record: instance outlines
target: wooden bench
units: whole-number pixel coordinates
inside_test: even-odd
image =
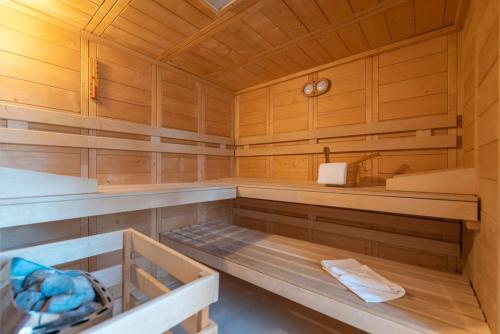
[[[298,181],[233,177],[235,178],[220,179],[201,182],[205,185],[231,185],[237,187],[237,197],[305,204],[389,213],[427,217],[471,221],[478,221],[479,204],[478,197],[474,195],[430,193],[422,192],[394,191],[386,190],[384,186],[332,187],[320,186],[314,181]]]
[[[209,223],[193,225],[161,234],[159,241],[203,263],[242,279],[360,329],[372,333],[486,333],[490,332],[474,293],[467,279],[461,276],[403,264],[341,250],[321,245],[279,236],[224,223]],[[321,268],[320,261],[324,259],[339,259],[341,258],[355,258],[406,289],[407,293],[403,298],[385,303],[368,304],[349,291]]]

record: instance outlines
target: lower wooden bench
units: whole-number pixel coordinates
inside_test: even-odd
[[[224,223],[209,223],[193,225],[161,234],[159,241],[203,263],[242,279],[357,328],[372,333],[490,333],[482,312],[474,293],[467,279],[458,275],[440,272],[363,255],[312,243],[279,236]],[[347,289],[322,269],[320,261],[324,259],[339,259],[342,258],[355,258],[406,289],[406,295],[400,299],[384,303],[370,304],[363,301]]]

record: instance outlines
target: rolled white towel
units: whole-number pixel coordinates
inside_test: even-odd
[[[390,281],[377,273],[367,266],[360,263],[354,259],[344,259],[342,260],[323,260],[321,263],[324,269],[338,280],[349,289],[366,302],[371,303],[387,301],[403,297],[406,294],[404,288]]]

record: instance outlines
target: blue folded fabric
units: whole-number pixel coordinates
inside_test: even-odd
[[[73,277],[72,278],[73,284],[73,288],[72,293],[76,295],[81,295],[82,297],[82,302],[83,304],[94,301],[95,299],[95,292],[90,282],[85,276],[81,275]]]
[[[59,295],[53,297],[48,300],[48,313],[61,313],[73,310],[81,306],[83,299],[83,295],[76,295],[65,294]]]
[[[47,269],[40,269],[33,272],[26,277],[24,281],[24,287],[27,288],[32,286],[43,281],[48,277],[57,273],[56,271]]]
[[[32,310],[32,309],[35,305],[36,304],[41,301],[45,301],[46,298],[42,293],[34,291],[22,291],[16,296],[15,301],[16,305],[20,308],[27,311]]]
[[[63,274],[55,274],[49,276],[43,280],[40,289],[41,292],[48,297],[51,297],[64,294],[68,294],[72,293],[74,286],[72,278]]]

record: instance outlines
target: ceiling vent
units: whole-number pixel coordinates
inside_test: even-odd
[[[205,0],[205,1],[218,11],[220,11],[234,1],[235,0]]]

